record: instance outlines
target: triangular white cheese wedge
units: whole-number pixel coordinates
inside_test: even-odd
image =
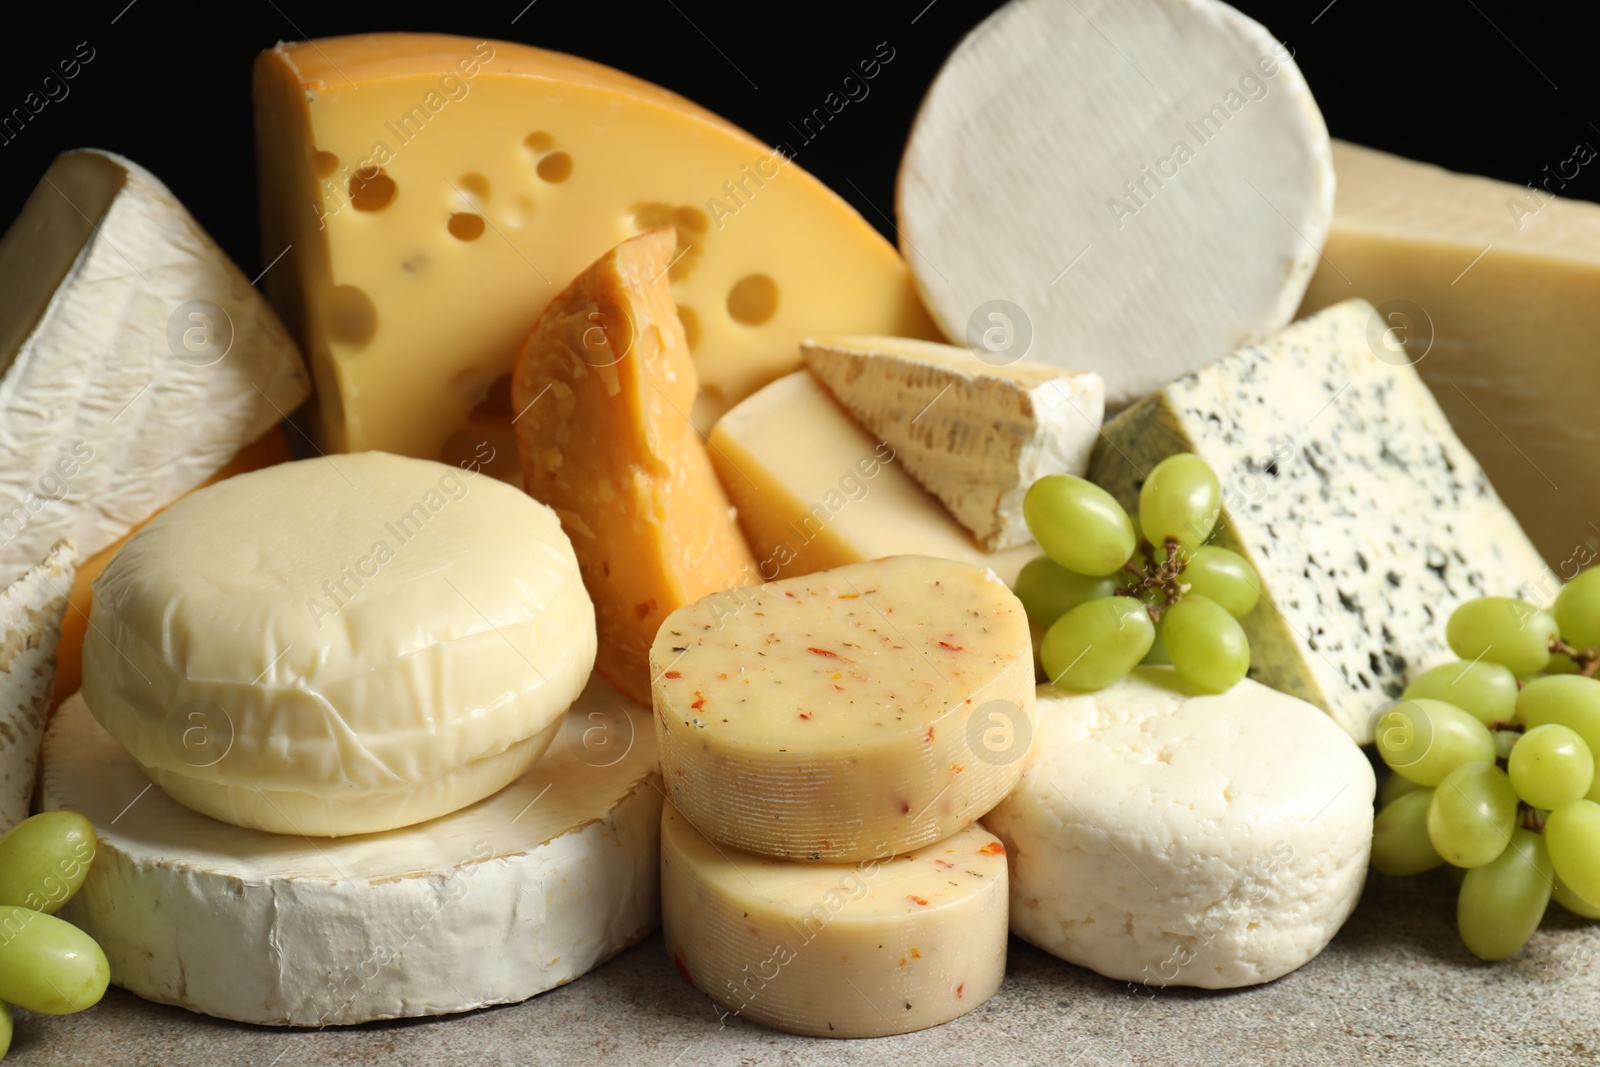
[[[27,818],[34,786],[39,747],[51,698],[55,672],[55,654],[68,595],[74,579],[76,556],[72,543],[64,541],[53,546],[43,560],[20,579],[0,591],[0,834]]]

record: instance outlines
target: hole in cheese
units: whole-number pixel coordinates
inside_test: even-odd
[[[384,209],[392,202],[397,194],[397,184],[380,168],[372,167],[363,169],[351,177],[348,187],[351,205],[359,211],[372,212]]]
[[[451,215],[448,220],[447,227],[451,235],[462,241],[472,241],[478,239],[483,233],[485,229],[485,222],[482,216],[468,212],[458,212]]]
[[[757,326],[769,321],[776,313],[778,301],[778,287],[770,276],[763,274],[751,274],[742,278],[731,288],[727,300],[728,313],[735,321],[748,326]]]
[[[709,218],[705,212],[696,207],[687,205],[677,208],[673,213],[673,223],[681,235],[686,230],[696,234],[704,234],[709,226]]]
[[[678,309],[678,315],[684,331],[686,343],[691,350],[695,349],[700,336],[700,322],[698,314],[690,307],[680,305]],[[708,387],[702,386],[703,389]]]
[[[534,152],[541,153],[550,151],[555,146],[555,138],[547,132],[537,131],[528,135],[524,142],[525,146]]]
[[[540,178],[549,183],[560,183],[566,181],[571,174],[573,166],[571,156],[565,152],[552,152],[539,160],[536,169]]]
[[[491,193],[491,185],[487,177],[480,173],[471,172],[461,176],[456,184],[459,189],[470,196],[480,204],[488,201]]]
[[[317,178],[328,178],[336,171],[339,165],[339,158],[335,153],[326,151],[313,151],[313,172]]]
[[[361,289],[354,286],[344,285],[335,287],[330,294],[325,313],[327,331],[334,340],[360,347],[370,341],[376,330],[376,309],[370,297]]]

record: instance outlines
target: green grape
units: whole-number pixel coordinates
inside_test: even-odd
[[[1387,807],[1402,796],[1421,789],[1427,788],[1416,783],[1395,772],[1391,771],[1386,777],[1379,791],[1378,798],[1378,805],[1379,811]]]
[[[1434,791],[1427,817],[1429,839],[1445,860],[1455,866],[1466,868],[1482,866],[1498,857],[1510,841],[1518,812],[1517,797],[1505,773],[1491,762],[1476,761],[1459,766],[1444,778]]]
[[[1419,787],[1385,806],[1375,818],[1371,857],[1371,865],[1381,873],[1397,876],[1415,875],[1440,866],[1444,861],[1430,841],[1427,828],[1427,817],[1434,790]]]
[[[1545,673],[1552,674],[1575,674],[1580,673],[1581,668],[1572,658],[1564,653],[1552,652],[1550,660],[1545,669]]]
[[[99,946],[88,935],[71,924],[53,916],[15,906],[0,906],[0,999],[40,1014],[66,1014],[90,1008],[101,999],[109,982],[109,965]]]
[[[1158,665],[1171,666],[1170,656],[1167,650],[1161,626],[1156,626],[1154,640],[1150,649],[1140,663],[1146,665]]]
[[[1495,742],[1488,729],[1474,717],[1451,704],[1429,699],[1413,699],[1400,701],[1379,719],[1375,728],[1375,741],[1380,756],[1397,773],[1421,785],[1436,786],[1452,771],[1465,763],[1495,760]]]
[[[1576,896],[1588,903],[1600,905],[1600,804],[1586,799],[1568,804],[1551,812],[1546,820],[1544,832],[1551,859],[1562,880]]]
[[[1189,595],[1164,613],[1161,628],[1168,654],[1179,677],[1192,688],[1204,693],[1224,693],[1245,677],[1250,665],[1250,648],[1243,630],[1236,619],[1218,604],[1202,596]]]
[[[1518,690],[1515,675],[1502,664],[1480,660],[1476,663],[1460,661],[1443,664],[1424,672],[1410,682],[1401,698],[1425,698],[1443,701],[1465,710],[1488,726],[1498,722],[1511,723],[1514,719]]]
[[[1503,762],[1509,760],[1511,753],[1522,734],[1517,731],[1509,729],[1497,729],[1491,731],[1496,747],[1496,762]]]
[[[1161,546],[1169,537],[1191,550],[1203,545],[1211,534],[1220,513],[1221,489],[1217,476],[1200,456],[1190,453],[1178,453],[1163,460],[1151,471],[1140,491],[1139,506],[1140,525],[1145,538],[1154,546]]]
[[[1519,797],[1533,808],[1552,810],[1584,797],[1593,783],[1594,762],[1590,748],[1577,733],[1563,725],[1549,723],[1529,730],[1512,748],[1508,762],[1508,776]]]
[[[1064,568],[1082,575],[1094,577],[1113,574],[1122,568],[1133,555],[1138,540],[1131,519],[1111,495],[1087,480],[1070,475],[1052,474],[1036,480],[1024,496],[1023,511],[1028,528],[1045,553]]]
[[[1600,680],[1576,675],[1554,675],[1532,679],[1524,686],[1518,696],[1516,706],[1517,720],[1530,729],[1553,722],[1566,726],[1578,734],[1588,746],[1592,754],[1600,750]],[[1600,774],[1587,795],[1590,800],[1600,800]]]
[[[1245,558],[1227,549],[1208,545],[1197,549],[1189,559],[1180,580],[1189,584],[1193,593],[1214,601],[1234,616],[1242,618],[1256,606],[1260,598],[1259,578],[1255,570]]]
[[[1457,909],[1458,931],[1467,948],[1480,958],[1492,961],[1508,958],[1520,950],[1538,927],[1552,895],[1553,869],[1542,834],[1521,828],[1514,830],[1510,843],[1495,860],[1467,871],[1460,890]]]
[[[1462,604],[1450,616],[1446,629],[1447,642],[1452,650],[1463,660],[1486,660],[1506,666],[1519,678],[1536,674],[1545,668],[1550,658],[1549,641],[1558,635],[1553,616],[1522,600],[1500,597],[1483,597]]]
[[[1041,645],[1041,660],[1046,675],[1052,683],[1071,690],[1088,691],[1101,689],[1124,676],[1149,652],[1154,640],[1154,626],[1143,604],[1136,599],[1125,597],[1107,597],[1088,602],[1068,611],[1049,628]]]
[[[0,1059],[3,1059],[9,1050],[13,1031],[13,1024],[8,1006],[0,1000]]]
[[[0,905],[15,905],[53,914],[77,892],[86,877],[95,852],[95,831],[89,820],[76,812],[52,811],[38,814],[21,822],[0,838]]]
[[[1600,905],[1591,904],[1576,895],[1557,875],[1554,880],[1552,892],[1553,899],[1570,912],[1581,917],[1591,919],[1600,919]]]
[[[1564,586],[1558,594],[1553,606],[1553,613],[1563,640],[1580,650],[1600,649],[1600,566],[1582,572]]]
[[[1047,556],[1041,555],[1025,564],[1021,569],[1014,584],[1014,592],[1023,605],[1030,621],[1046,627],[1071,609],[1090,600],[1114,595],[1120,583],[1115,576],[1088,577],[1069,570],[1056,563]]]

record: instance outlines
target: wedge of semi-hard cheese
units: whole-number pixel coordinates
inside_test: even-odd
[[[1372,831],[1375,774],[1361,750],[1310,704],[1246,680],[1220,696],[1199,696],[1185,690],[1169,667],[1142,667],[1107,689],[1082,695],[1040,686],[1036,751],[1017,789],[982,822],[1004,842],[1011,869],[1011,925],[1015,934],[1065,959],[1110,977],[1157,987],[1169,985],[1227,988],[1270,981],[1304,964],[1320,952],[1351,914],[1365,881]]]
[[[56,544],[44,558],[21,578],[0,589],[0,835],[27,817],[33,795],[39,747],[45,726],[56,669],[56,654],[77,554],[69,541]]]
[[[1568,579],[1600,549],[1600,480],[1591,476],[1584,460],[1598,445],[1591,389],[1575,385],[1593,378],[1600,323],[1600,206],[1553,195],[1573,173],[1596,155],[1592,146],[1579,145],[1571,158],[1547,168],[1539,186],[1523,186],[1457,174],[1352,144],[1333,142],[1333,157],[1340,184],[1325,262],[1313,277],[1302,308],[1306,313],[1358,295],[1376,305],[1396,334],[1386,359],[1413,364],[1551,566]]]
[[[204,481],[306,399],[309,385],[298,353],[263,298],[157,178],[127,159],[93,149],[59,155],[0,242],[0,501],[0,584],[10,582],[38,561],[55,541],[68,536],[84,556],[98,552],[164,505]]]
[[[929,308],[948,337],[1008,358],[1028,357],[1101,372],[1109,404],[1118,408],[1288,322],[1316,265],[1332,211],[1334,184],[1326,127],[1290,52],[1260,25],[1218,0],[1018,0],[1002,7],[959,43],[933,83],[917,116],[900,171],[897,201],[901,243]]]
[[[1022,497],[1033,481],[1048,473],[1084,474],[1104,413],[1104,385],[1098,373],[1069,371],[1036,362],[990,363],[964,348],[903,338],[850,337],[808,340],[801,346],[808,367],[868,431],[893,447],[898,460],[919,483],[936,495],[987,551],[1015,548],[1032,541],[1022,514]]]
[[[1033,544],[998,553],[987,553],[932,495],[922,489],[904,468],[897,447],[866,432],[811,373],[799,370],[753,394],[717,422],[709,438],[712,462],[733,503],[763,579],[797,576],[832,567],[901,554],[937,556],[989,567],[1009,583],[1038,550]]]
[[[1468,598],[1536,591],[1544,577],[1545,565],[1412,367],[1387,360],[1383,321],[1365,300],[1341,303],[1168,386],[1108,423],[1090,475],[1132,510],[1145,474],[1164,457],[1183,450],[1199,454],[1219,476],[1224,495],[1216,542],[1246,555],[1261,578],[1262,601],[1242,622],[1251,644],[1251,677],[1325,708],[1359,742],[1371,741],[1375,714],[1384,702],[1400,695],[1408,676],[1449,657],[1443,631],[1452,609]]]
[[[549,753],[509,787],[469,808],[419,827],[329,842],[239,829],[195,813],[149,785],[143,771],[94,720],[81,698],[70,699],[52,720],[45,743],[41,790],[44,808],[81,811],[94,823],[98,836],[96,861],[83,888],[62,913],[104,947],[117,984],[142,997],[224,1018],[270,1025],[321,1026],[456,1012],[523,999],[574,979],[652,931],[658,918],[658,837],[662,803],[649,715],[596,680],[573,707]]]
[[[274,300],[304,346],[317,377],[319,422],[324,446],[341,450],[379,449],[450,461],[509,435],[502,391],[495,388],[544,306],[585,267],[628,235],[672,225],[678,242],[668,273],[703,383],[695,417],[702,430],[743,395],[799,364],[798,342],[810,333],[860,331],[934,336],[901,259],[859,215],[781,153],[677,95],[599,64],[518,44],[434,35],[376,34],[278,45],[257,60],[254,86],[265,256],[287,253],[266,279]]]
[[[555,509],[575,549],[586,585],[594,598],[599,639],[598,670],[619,689],[641,702],[650,701],[649,649],[662,620],[673,611],[708,594],[761,580],[699,434],[687,417],[696,393],[696,374],[666,280],[675,245],[671,229],[658,229],[621,243],[582,273],[545,309],[519,355],[512,383],[518,449],[527,493]]]
[[[665,945],[680,973],[732,1013],[783,1031],[816,1037],[859,1038],[903,1033],[947,1022],[979,1006],[998,990],[1004,976],[1007,941],[1007,864],[1001,842],[977,825],[903,855],[878,854],[855,864],[808,864],[782,861],[718,847],[667,804],[662,818],[662,916]]]
[[[962,562],[902,555],[705,598],[668,616],[651,650],[652,692],[663,771],[671,801],[698,830],[722,844],[782,859],[850,861],[915,849],[966,827],[1000,800],[1019,777],[1032,733],[1033,672],[1027,620],[1020,602],[993,574]]]

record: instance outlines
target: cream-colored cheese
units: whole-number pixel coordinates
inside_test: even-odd
[[[27,818],[35,784],[38,751],[50,703],[56,668],[55,657],[75,572],[76,554],[70,541],[56,544],[47,555],[20,579],[0,589],[0,835]]]

